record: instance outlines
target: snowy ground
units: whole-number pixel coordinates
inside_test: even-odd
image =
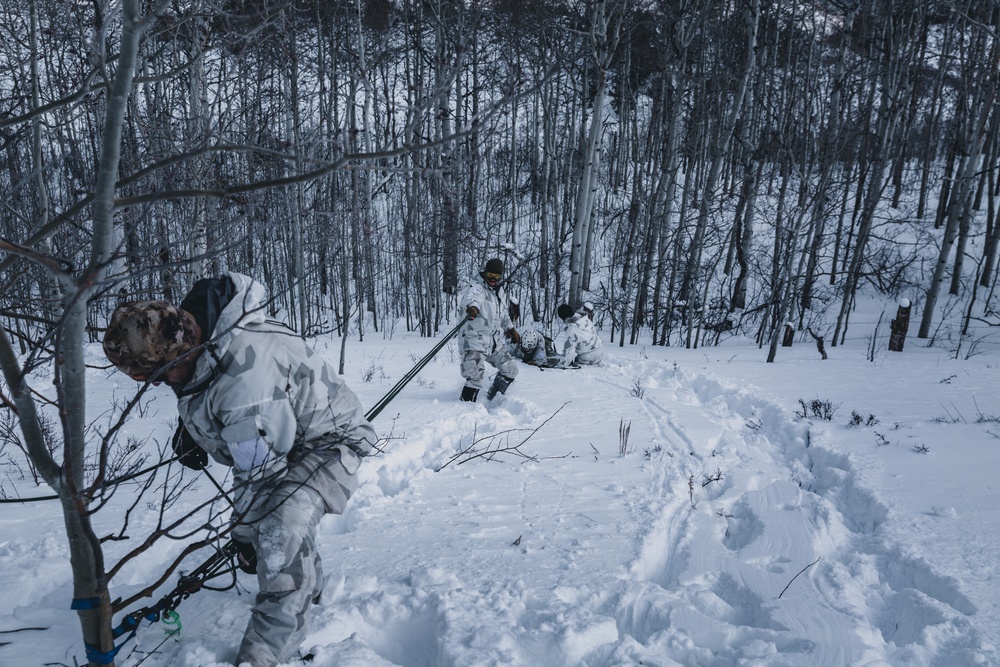
[[[694,666],[998,665],[1000,529],[1000,408],[996,393],[1000,351],[986,349],[966,359],[910,340],[904,353],[877,352],[870,362],[867,340],[829,349],[824,362],[811,341],[780,349],[776,363],[765,364],[766,352],[743,340],[712,348],[610,347],[604,367],[562,371],[524,367],[508,394],[489,404],[462,404],[455,346],[450,344],[375,421],[386,451],[364,462],[362,485],[344,516],[324,519],[319,540],[330,582],[305,645],[317,667],[545,666]],[[0,614],[0,665],[72,665],[84,657],[75,615],[67,609],[72,593],[58,504],[0,505],[0,584],[6,603]],[[123,648],[118,665],[217,667],[232,663],[252,602],[255,579],[241,574],[242,591],[201,592],[181,605],[182,632],[157,648],[166,635],[161,626],[150,626]],[[436,341],[396,334],[390,341],[376,335],[349,344],[346,378],[366,406],[372,406]],[[174,411],[169,391],[162,389],[132,431],[167,439]],[[117,578],[113,588],[128,594],[155,577],[179,546],[171,544]],[[130,388],[119,376],[94,372],[92,404],[95,410]],[[517,452],[477,458],[460,451],[516,447]],[[214,491],[201,480],[183,501],[192,504]],[[811,414],[813,402],[836,409],[830,421]],[[129,547],[125,542],[105,544],[112,558]],[[324,352],[336,360],[339,342],[330,340]],[[22,496],[49,493],[19,484]],[[129,532],[141,536],[142,518],[135,517]],[[111,531],[119,517],[109,512],[103,530]]]

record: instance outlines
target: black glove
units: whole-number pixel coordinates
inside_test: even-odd
[[[190,435],[179,419],[178,427],[173,437],[172,442],[173,451],[178,455],[178,459],[181,464],[189,468],[196,470],[200,470],[206,467],[208,462],[208,455],[206,451],[200,447],[197,443]]]
[[[244,572],[250,574],[256,574],[257,570],[257,556],[253,544],[235,539],[233,541],[237,549],[236,561],[239,568]]]

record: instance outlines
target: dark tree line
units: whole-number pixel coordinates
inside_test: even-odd
[[[2,409],[14,415],[39,476],[62,496],[73,551],[75,596],[102,599],[101,607],[80,613],[87,641],[104,647],[113,610],[100,538],[90,524],[114,449],[116,426],[87,430],[84,351],[122,298],[179,298],[197,278],[227,269],[249,273],[270,287],[273,309],[303,334],[365,334],[399,326],[433,337],[452,316],[463,279],[494,254],[519,267],[511,285],[527,319],[549,327],[558,303],[593,301],[608,334],[622,345],[648,335],[658,345],[704,346],[734,332],[754,336],[772,359],[786,322],[843,343],[860,289],[910,297],[922,312],[919,337],[934,338],[942,309],[962,305],[967,317],[992,317],[1000,230],[996,219],[1000,5],[986,0],[737,1],[505,0],[490,3],[449,0],[135,0],[71,3],[58,0],[0,0],[0,356]]]

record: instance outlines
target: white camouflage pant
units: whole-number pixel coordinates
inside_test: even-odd
[[[516,377],[518,370],[518,365],[504,345],[500,346],[494,353],[490,354],[476,350],[464,350],[463,355],[461,370],[466,386],[474,387],[480,389],[484,387],[485,365],[487,361],[498,369],[500,373],[512,379]]]
[[[256,499],[235,533],[246,538],[250,532],[257,555],[257,574],[259,590],[239,652],[237,665],[247,661],[252,667],[270,667],[289,660],[300,646],[308,630],[308,610],[322,592],[324,581],[322,565],[316,546],[316,528],[325,513],[343,513],[351,493],[357,485],[357,479],[340,466],[340,453],[333,450],[331,462],[329,452],[314,452],[295,462],[274,489],[267,493],[267,482],[244,489]],[[323,483],[336,487],[336,494],[328,489],[326,501],[312,486]]]
[[[314,599],[321,594],[324,581],[321,561],[317,552],[315,538],[317,525],[325,512],[322,499],[310,489],[290,484],[282,484],[270,495],[267,504],[270,509],[257,524],[253,543],[257,553],[257,574],[259,589],[249,623],[243,638],[237,663],[249,662],[252,667],[271,667],[292,657],[307,633],[307,612]]]
[[[592,350],[579,353],[576,358],[575,363],[582,365],[597,365],[601,363],[603,359],[603,350]]]

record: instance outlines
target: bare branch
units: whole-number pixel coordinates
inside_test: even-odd
[[[814,565],[819,561],[821,557],[819,557],[814,561],[807,565],[794,576],[792,578],[789,582],[781,592],[778,596],[779,600],[788,589],[797,577]]]
[[[502,454],[511,454],[529,461],[537,461],[542,459],[565,458],[564,456],[539,457],[522,452],[520,448],[563,409],[569,402],[562,405],[551,415],[533,429],[510,429],[476,439],[473,434],[473,441],[470,446],[449,458],[446,462],[435,470],[439,471],[457,461],[459,465],[480,458],[487,460],[491,460]],[[528,431],[528,435],[515,444],[510,444],[510,434]],[[484,447],[480,448],[478,444],[486,442]]]

